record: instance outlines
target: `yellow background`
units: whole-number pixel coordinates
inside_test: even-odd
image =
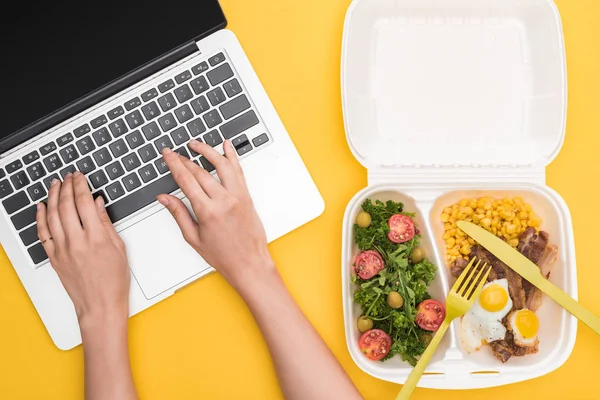
[[[321,217],[272,244],[270,248],[291,291],[366,398],[371,399],[392,399],[401,387],[375,379],[360,371],[350,358],[345,342],[342,315],[340,273],[341,226],[343,213],[348,200],[366,185],[366,172],[352,156],[345,141],[340,98],[339,70],[343,21],[350,0],[221,0],[231,28],[238,36],[325,199],[326,211]],[[131,353],[135,380],[142,399],[278,399],[282,398],[265,345],[246,307],[220,276],[213,274],[130,320]],[[569,76],[569,103],[566,141],[560,155],[547,169],[548,184],[562,195],[571,208],[576,236],[580,301],[600,315],[600,262],[596,253],[600,218],[598,182],[600,138],[600,2],[593,0],[556,0],[564,22]],[[81,399],[83,395],[82,347],[65,353],[55,348],[4,253],[0,249],[0,399]],[[580,324],[575,350],[563,367],[544,377],[531,381],[493,389],[454,392],[417,389],[414,399],[472,399],[491,398],[600,399],[600,338]]]

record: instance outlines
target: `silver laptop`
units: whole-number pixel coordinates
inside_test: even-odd
[[[130,316],[170,296],[183,287],[214,270],[185,242],[170,214],[154,200],[159,193],[174,193],[183,198],[160,155],[162,148],[169,147],[214,173],[213,166],[186,146],[192,137],[209,144],[221,152],[223,140],[230,139],[238,152],[255,205],[271,242],[321,214],[325,204],[235,35],[225,28],[226,20],[217,0],[191,2],[171,1],[158,6],[123,1],[117,6],[101,4],[73,9],[62,3],[14,6],[10,14],[2,16],[1,37],[3,82],[0,133],[0,241],[54,342],[62,350],[80,345],[81,339],[74,308],[39,241],[35,221],[36,203],[44,201],[51,181],[77,169],[86,175],[95,196],[103,196],[113,223],[127,245],[131,271]]]

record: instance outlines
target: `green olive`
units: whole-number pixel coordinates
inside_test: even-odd
[[[430,334],[425,334],[425,333],[420,335],[420,341],[424,343],[424,344],[428,346],[430,343],[432,339],[432,335]]]
[[[397,309],[403,306],[404,301],[402,297],[399,293],[395,291],[391,291],[388,295],[387,298],[387,302],[390,307],[394,309]]]
[[[357,215],[356,220],[356,222],[358,226],[362,228],[366,228],[370,226],[372,220],[371,216],[368,212],[362,211]]]
[[[374,324],[372,320],[365,316],[361,316],[358,320],[357,322],[357,326],[360,332],[363,333],[371,329],[372,329]]]
[[[410,259],[412,264],[416,264],[422,261],[425,257],[425,252],[422,248],[418,247],[412,250],[410,255]]]

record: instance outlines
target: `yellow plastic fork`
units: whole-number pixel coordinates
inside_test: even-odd
[[[472,306],[479,295],[485,283],[490,272],[491,268],[485,263],[480,267],[482,261],[478,261],[475,265],[475,257],[473,257],[453,286],[448,295],[446,301],[446,315],[444,320],[432,339],[429,345],[421,357],[408,378],[396,399],[397,400],[404,400],[409,399],[425,369],[451,323],[455,319],[467,313]]]

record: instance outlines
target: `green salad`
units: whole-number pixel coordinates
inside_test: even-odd
[[[353,282],[359,286],[354,295],[354,301],[361,306],[362,314],[357,323],[358,329],[363,333],[358,346],[369,359],[385,361],[398,354],[413,366],[425,350],[434,332],[444,319],[445,311],[443,305],[432,299],[427,289],[434,277],[436,268],[425,256],[424,250],[419,247],[421,236],[413,220],[415,214],[404,212],[404,204],[391,201],[384,202],[367,199],[362,205],[362,212],[358,214],[354,229],[355,242],[361,252],[357,257],[353,265]]]

